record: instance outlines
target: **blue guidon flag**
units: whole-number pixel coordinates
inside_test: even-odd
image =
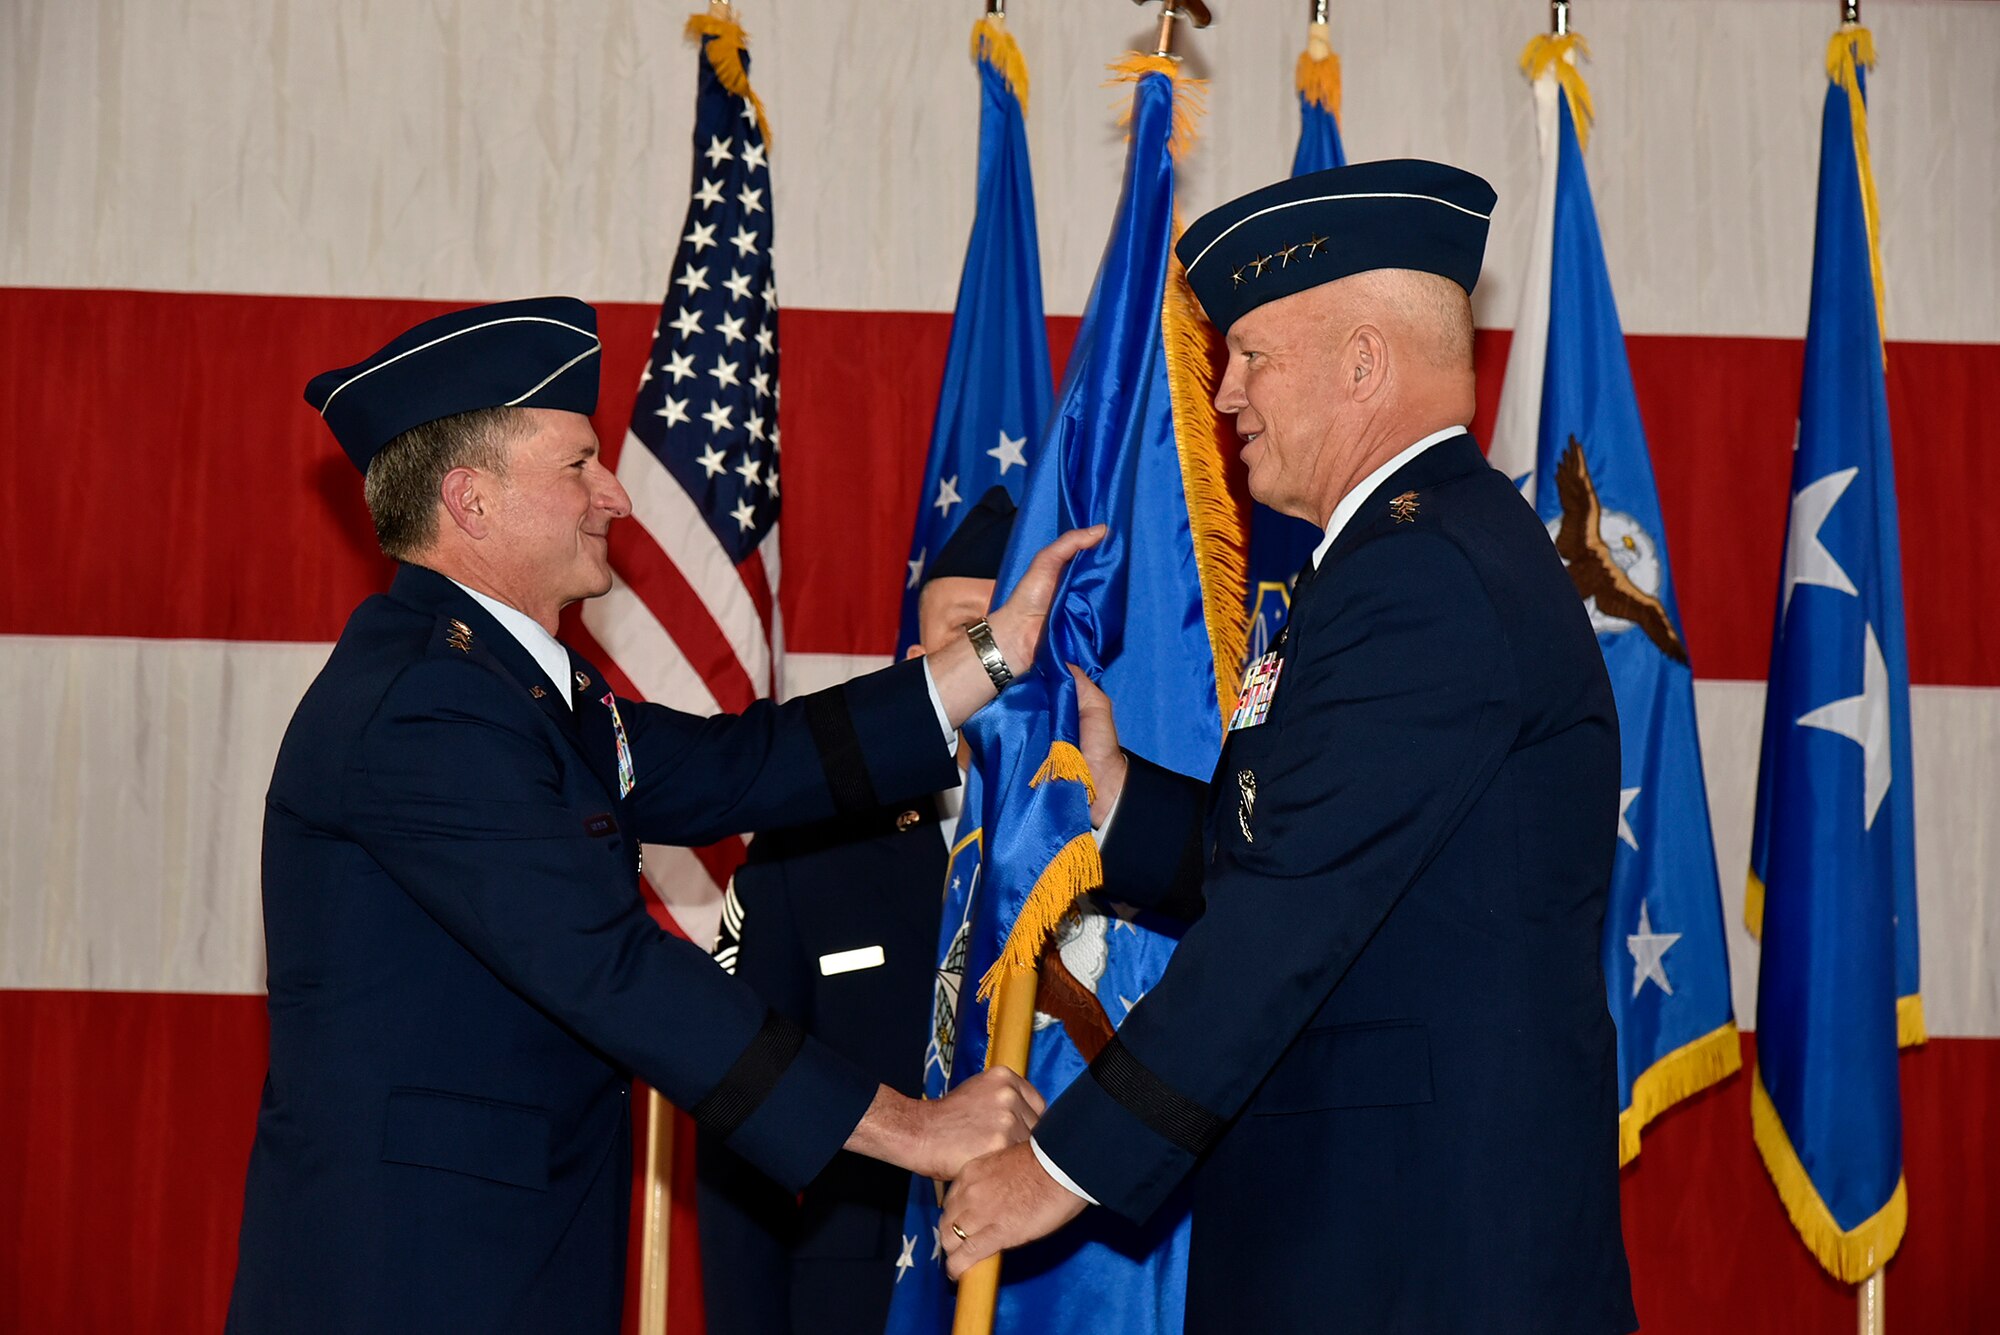
[[[1849,24],[1829,45],[1810,308],[1791,498],[1765,710],[1746,910],[1762,940],[1752,1112],[1755,1143],[1795,1226],[1826,1270],[1851,1284],[1872,1276],[1895,1254],[1906,1224],[1897,1050],[1924,1039],[1919,983],[1909,698],[1896,501],[1885,384],[1876,200],[1867,151],[1864,69],[1874,58],[1869,32]]]
[[[1052,380],[1042,297],[1034,198],[1025,128],[1028,76],[1019,48],[1001,21],[988,17],[974,25],[973,52],[982,86],[976,209],[960,283],[904,587],[897,656],[918,642],[917,603],[929,564],[978,500],[997,484],[1018,501],[1024,488],[1032,450],[1039,447],[1051,407]]]
[[[1246,663],[1260,659],[1274,645],[1288,618],[1292,582],[1323,538],[1322,530],[1306,520],[1284,515],[1254,501],[1251,506],[1246,585],[1248,624]],[[1295,79],[1300,110],[1300,129],[1291,174],[1295,177],[1347,165],[1338,122],[1342,89],[1340,60],[1327,41],[1324,25],[1314,24],[1307,48],[1298,58]]]
[[[1666,535],[1581,151],[1591,104],[1573,60],[1581,42],[1573,35],[1535,38],[1522,62],[1534,81],[1542,159],[1528,272],[1510,353],[1491,457],[1537,508],[1589,612],[1616,696],[1621,735],[1621,787],[1617,837],[1601,947],[1607,998],[1618,1032],[1621,1164],[1638,1155],[1643,1127],[1671,1105],[1741,1068],[1718,878],[1700,755],[1692,674],[1670,572]]]
[[[1024,676],[966,725],[974,757],[943,907],[936,1002],[925,1070],[926,1096],[937,1097],[985,1067],[989,1050],[1024,1045],[1028,1078],[1051,1100],[1082,1072],[1164,971],[1181,927],[1088,894],[1103,880],[1090,818],[1091,778],[1079,744],[1076,686],[1066,665],[1077,664],[1127,707],[1119,719],[1122,745],[1156,763],[1205,780],[1214,770],[1240,658],[1241,516],[1227,486],[1212,398],[1220,349],[1172,256],[1175,157],[1192,135],[1192,87],[1169,59],[1136,55],[1114,67],[1114,77],[1134,84],[1125,185],[1052,422],[1036,450],[997,586],[1003,600],[1037,551],[1064,530],[1106,522],[1109,536],[1073,562],[1057,587],[1042,651]],[[1183,1326],[1189,1222],[1185,1201],[1138,1225],[1097,1209],[1055,1235],[1006,1254],[993,1329],[1055,1335],[1175,1335]],[[938,1190],[916,1180],[906,1215],[888,1332],[923,1335],[952,1327],[955,1294],[943,1268]],[[1031,1033],[996,1026],[990,986],[1036,986]]]

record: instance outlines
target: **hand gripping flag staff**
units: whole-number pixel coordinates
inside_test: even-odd
[[[958,293],[920,503],[907,566],[897,656],[918,642],[917,605],[927,566],[977,501],[998,484],[1018,502],[1028,473],[1029,451],[1040,446],[1050,409],[1052,383],[1041,288],[1034,196],[1025,128],[1029,81],[1025,61],[998,8],[974,25],[972,44],[981,87],[977,204]]]
[[[1909,700],[1896,501],[1885,384],[1878,216],[1868,150],[1865,70],[1874,60],[1873,40],[1851,5],[1828,47],[1811,298],[1786,544],[1776,609],[1746,906],[1753,930],[1761,929],[1757,1061],[1752,1097],[1754,1140],[1794,1225],[1825,1269],[1847,1283],[1862,1283],[1862,1313],[1880,1315],[1880,1271],[1899,1246],[1907,1218],[1896,1050],[1925,1039],[1919,985]]]
[[[1533,81],[1542,160],[1527,278],[1509,357],[1491,458],[1535,504],[1590,615],[1616,696],[1621,738],[1620,812],[1601,952],[1608,1001],[1618,1032],[1621,1164],[1638,1155],[1642,1129],[1665,1109],[1741,1068],[1741,1050],[1732,1005],[1720,893],[1699,746],[1691,669],[1673,585],[1660,507],[1582,156],[1592,103],[1574,60],[1585,49],[1558,3],[1556,32],[1532,40],[1521,62]]]
[[[1320,529],[1309,523],[1253,501],[1250,506],[1247,587],[1249,621],[1245,661],[1255,661],[1270,651],[1288,618],[1292,579],[1324,537]],[[1341,64],[1329,41],[1328,0],[1315,0],[1307,44],[1296,64],[1295,81],[1300,111],[1300,130],[1291,172],[1294,177],[1346,165],[1339,125],[1341,102]]]
[[[779,490],[777,302],[773,274],[769,129],[761,103],[749,84],[747,39],[728,4],[715,3],[686,22],[687,35],[699,39],[691,198],[616,472],[632,498],[632,518],[612,530],[613,590],[584,606],[583,626],[644,698],[701,715],[741,710],[775,688],[782,643],[776,608]],[[642,1200],[640,1330],[655,1335],[666,1320],[669,1205],[676,1155],[672,1134],[678,1113],[649,1091]],[[743,842],[735,838],[670,864],[694,883],[666,889],[708,898],[742,860]]]
[[[995,1061],[1023,1072],[1050,1098],[1073,1081],[1165,968],[1176,938],[1141,913],[1088,898],[1103,876],[1090,821],[1091,776],[1080,750],[1073,663],[1125,705],[1120,742],[1152,761],[1205,780],[1215,764],[1242,654],[1242,514],[1229,489],[1212,397],[1221,350],[1173,259],[1175,158],[1191,144],[1203,86],[1161,50],[1114,64],[1113,82],[1133,84],[1124,188],[1051,425],[1035,454],[997,588],[1003,600],[1039,549],[1064,529],[1105,522],[1109,536],[1063,576],[1036,664],[967,728],[973,755],[960,846],[948,872],[926,1093],[934,1097]],[[1186,1207],[1165,1210],[1140,1228],[1099,1210],[1011,1257],[1003,1286],[997,1257],[968,1272],[955,1297],[943,1270],[937,1189],[925,1180],[913,1185],[889,1326],[893,1335],[945,1330],[1157,1335],[1182,1328],[1188,1234]],[[1187,0],[1165,17],[1207,18]]]

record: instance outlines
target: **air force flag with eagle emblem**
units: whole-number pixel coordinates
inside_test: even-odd
[[[1528,278],[1514,336],[1491,457],[1535,505],[1589,611],[1617,700],[1622,752],[1618,836],[1601,948],[1608,1000],[1618,1031],[1621,1163],[1638,1154],[1641,1128],[1672,1104],[1738,1069],[1741,1060],[1731,998],[1721,903],[1698,740],[1692,679],[1672,585],[1660,507],[1583,161],[1575,112],[1552,67],[1564,58],[1558,51],[1535,82],[1543,160]],[[1538,39],[1531,60],[1553,39]]]

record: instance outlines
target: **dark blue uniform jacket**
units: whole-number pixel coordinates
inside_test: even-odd
[[[1080,1185],[1113,1210],[1142,1219],[1192,1172],[1193,1225],[1188,1331],[1326,1331],[1426,1335],[1613,1335],[1636,1327],[1620,1230],[1615,1052],[1598,951],[1616,828],[1620,752],[1613,696],[1587,617],[1540,521],[1466,436],[1420,454],[1373,493],[1295,596],[1276,696],[1266,723],[1232,733],[1208,788],[1137,765],[1104,847],[1109,894],[1137,904],[1197,896],[1205,906],[1164,974],[1095,1063],[1042,1118],[1036,1140]]]
[[[762,833],[751,843],[750,861],[735,874],[737,975],[785,1015],[877,1079],[907,1094],[920,1095],[947,853],[930,798],[799,829]],[[895,1279],[910,1174],[892,1166],[844,1152],[796,1196],[729,1151],[704,1138],[699,1147],[701,1182],[699,1213],[708,1335],[881,1335]],[[880,964],[828,972],[822,959],[871,948],[881,950]]]
[[[877,1081],[807,1037],[697,949],[660,931],[643,910],[635,879],[640,841],[697,844],[734,832],[872,808],[888,796],[933,792],[955,776],[917,664],[904,664],[797,701],[709,719],[617,700],[636,784],[621,799],[615,716],[599,671],[572,654],[572,680],[556,683],[472,598],[435,572],[405,565],[389,593],[362,604],[293,717],[268,791],[263,869],[271,1055],[250,1161],[231,1332],[617,1331],[621,1316],[629,1178],[628,1079],[642,1077],[772,1178],[796,1190],[828,1164],[869,1104]]]

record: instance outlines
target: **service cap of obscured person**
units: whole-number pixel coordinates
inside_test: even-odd
[[[925,582],[943,578],[961,578],[997,580],[1005,550],[1011,535],[1018,507],[1005,486],[995,485],[980,497],[925,571]]]

